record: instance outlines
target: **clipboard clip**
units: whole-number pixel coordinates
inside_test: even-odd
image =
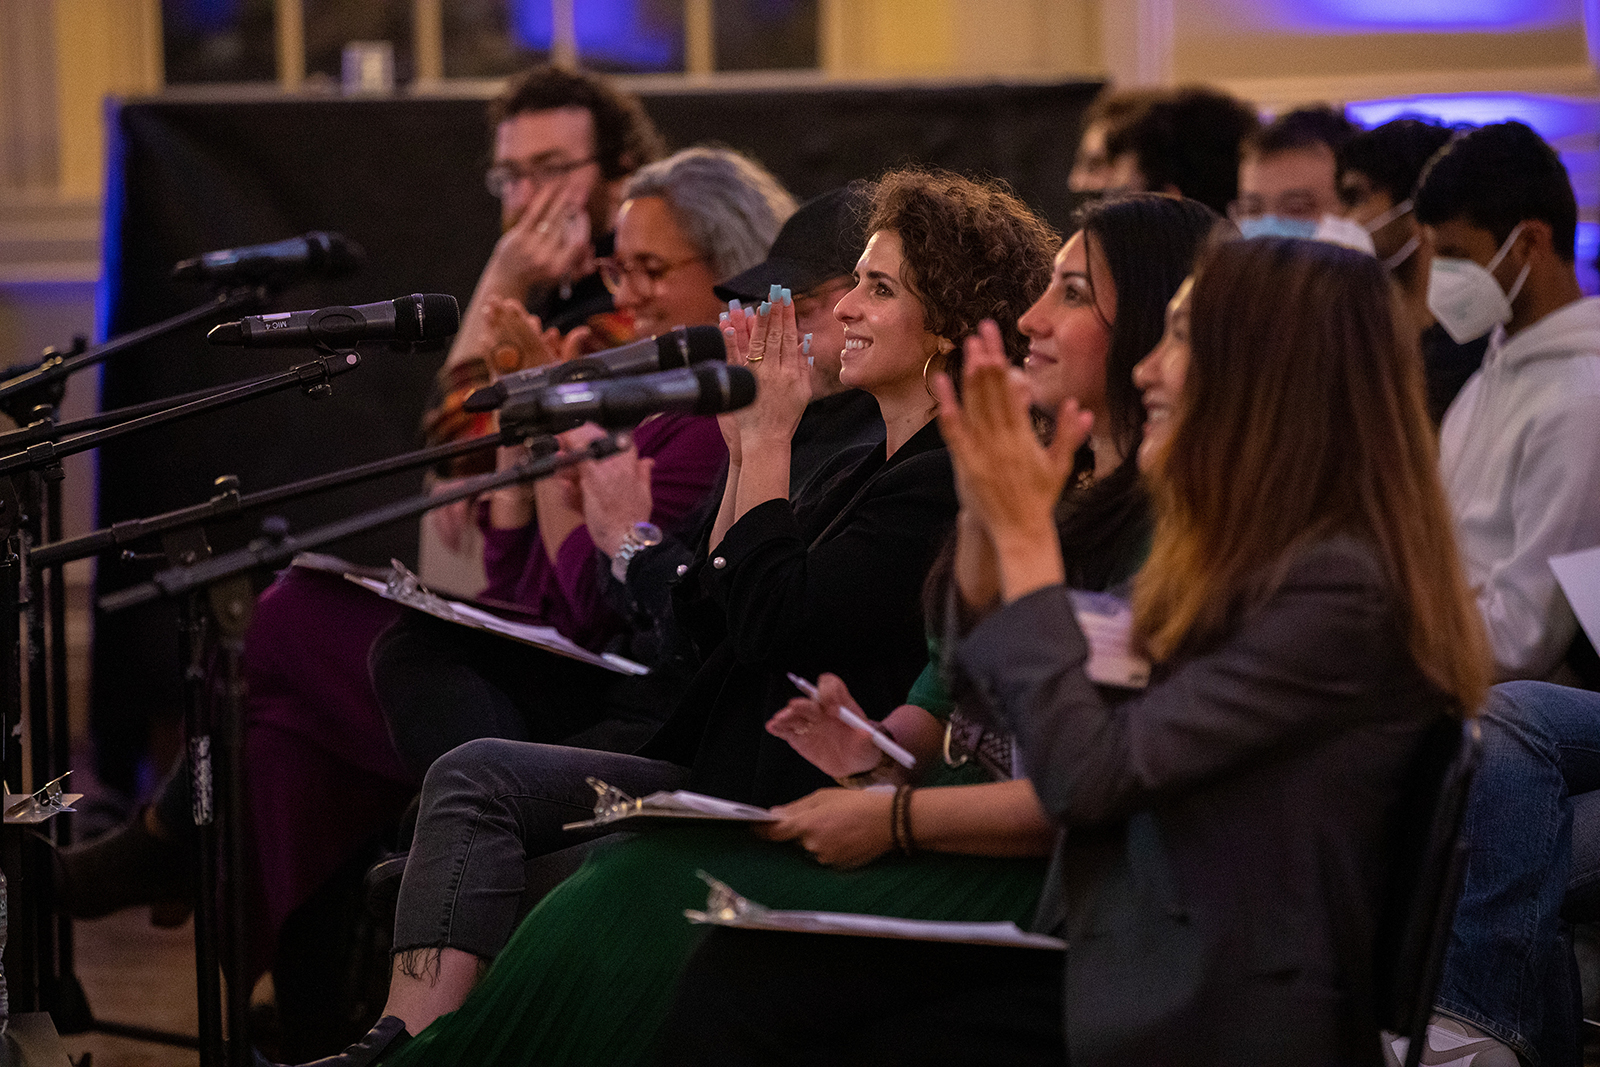
[[[386,594],[397,602],[434,614],[442,614],[447,618],[454,619],[455,615],[447,601],[424,586],[418,577],[397,559],[391,559],[391,572],[385,584]]]
[[[594,811],[595,822],[607,822],[622,818],[642,809],[643,805],[642,799],[632,797],[622,790],[592,776],[588,776],[585,780],[597,793]]]
[[[65,791],[61,783],[73,772],[69,771],[48,783],[32,794],[7,806],[4,812],[4,820],[34,822],[39,821],[59,813],[75,811],[65,799]]]
[[[759,918],[767,913],[770,909],[749,900],[724,883],[702,870],[697,870],[697,876],[709,886],[706,906],[698,921],[709,921],[727,923]]]

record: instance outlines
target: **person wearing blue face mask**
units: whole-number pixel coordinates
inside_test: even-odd
[[[1489,628],[1499,677],[1574,681],[1566,663],[1579,629],[1546,561],[1552,556],[1600,544],[1600,299],[1582,297],[1574,269],[1576,206],[1567,173],[1556,153],[1528,126],[1511,121],[1479,128],[1454,141],[1425,171],[1415,198],[1416,213],[1435,249],[1428,306],[1457,343],[1489,333],[1487,355],[1445,414],[1441,435],[1441,469],[1452,504],[1467,570]]]
[[[1413,118],[1400,118],[1358,134],[1339,149],[1337,156],[1339,193],[1346,206],[1346,218],[1370,233],[1374,250],[1402,291],[1405,306],[1420,335],[1430,417],[1437,427],[1451,401],[1481,363],[1488,336],[1458,344],[1438,322],[1428,306],[1433,253],[1416,218],[1412,196],[1425,164],[1452,139],[1452,128]]]
[[[1324,220],[1344,215],[1336,181],[1335,153],[1360,129],[1334,109],[1321,105],[1296,109],[1281,115],[1246,139],[1241,146],[1238,181],[1238,196],[1228,207],[1228,214],[1246,238],[1262,236],[1317,238]],[[1349,244],[1348,240],[1337,240],[1333,243]]]

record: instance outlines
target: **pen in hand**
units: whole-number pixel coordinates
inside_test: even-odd
[[[875,746],[908,769],[914,769],[917,760],[911,753],[859,715],[841,704],[835,708],[838,718],[848,725],[867,734]],[[819,700],[818,689],[814,684],[789,671],[786,676],[796,688],[809,699]]]

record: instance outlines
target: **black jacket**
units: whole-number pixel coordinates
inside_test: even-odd
[[[813,680],[823,670],[839,674],[868,713],[880,718],[900,703],[927,661],[920,586],[958,510],[950,462],[935,424],[929,423],[885,461],[885,445],[843,453],[821,471],[798,503],[771,500],[748,511],[686,576],[686,584],[706,598],[701,611],[679,610],[678,623],[700,630],[707,656],[675,713],[640,754],[691,766],[690,788],[732,799],[764,804],[788,802],[832,781],[764,730],[765,721],[797,693],[784,675],[789,670]]]

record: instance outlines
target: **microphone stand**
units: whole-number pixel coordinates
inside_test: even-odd
[[[215,483],[220,492],[204,502],[143,519],[129,520],[71,539],[51,543],[33,550],[29,558],[36,566],[45,567],[78,560],[161,533],[207,522],[211,519],[286,502],[329,489],[340,488],[395,473],[423,467],[499,445],[509,445],[525,440],[527,435],[512,429],[433,447],[253,493],[240,494],[238,479],[232,475],[220,476]]]
[[[57,457],[50,456],[0,483],[0,645],[5,649],[0,686],[0,759],[6,781],[22,788],[24,757],[19,745],[23,700],[21,638],[27,632],[27,699],[31,741],[27,760],[36,783],[60,777],[69,762],[65,578],[61,566],[29,566],[29,546],[62,538],[62,470]],[[64,991],[75,995],[74,1010],[82,1001],[81,989],[70,975],[74,933],[69,919],[54,915],[53,889],[40,842],[25,841],[15,832],[5,835],[5,867],[13,873],[13,928],[19,936],[8,939],[10,999],[22,1010],[41,1008],[60,1015]],[[69,375],[162,335],[234,310],[260,305],[267,291],[262,287],[234,287],[191,310],[91,348],[81,336],[65,354],[50,347],[36,365],[0,371],[0,408],[23,429],[0,437],[7,444],[59,434],[55,421]],[[39,829],[63,845],[71,842],[71,822],[63,817]],[[20,616],[26,607],[26,631]]]
[[[45,668],[42,567],[29,565],[30,545],[38,543],[39,481],[43,480],[53,515],[59,515],[60,459],[132,433],[297,386],[312,397],[331,394],[330,380],[359,366],[360,356],[352,350],[331,352],[277,374],[261,377],[58,442],[64,430],[47,420],[18,432],[42,439],[0,459],[0,479],[9,485],[24,525],[13,533],[18,580],[25,582],[29,627],[28,690],[32,735],[32,765],[39,780],[54,777],[66,765],[67,730],[63,558],[48,561],[54,590],[49,598],[58,607],[54,629],[60,661],[53,671]],[[16,956],[30,955],[32,967],[20,969],[13,1002],[62,1014],[62,976],[71,975],[72,928],[69,917],[55,916],[48,877],[33,877],[28,856],[19,856],[19,881],[39,883],[22,901],[25,910],[37,909],[36,942],[17,946]],[[66,374],[160,332],[149,327],[79,357],[60,360],[0,387],[0,400],[19,393],[25,378],[28,389],[53,388]],[[100,1023],[96,1029],[180,1045],[192,1044],[189,1039],[139,1027]],[[20,679],[4,689],[6,733],[22,716]],[[72,1023],[93,1016],[74,976],[64,984],[72,992]],[[22,601],[6,575],[6,592],[0,592],[0,610],[13,620]],[[201,990],[201,1030],[216,1029],[213,1046],[221,1047],[220,1012],[209,1013]],[[203,310],[208,316],[245,298],[237,290]],[[70,843],[70,829],[64,824],[56,829],[60,844]],[[55,713],[52,717],[46,674],[54,683]],[[221,1060],[202,1054],[207,1067],[220,1067]],[[9,548],[0,561],[0,577],[13,553]],[[198,310],[180,318],[186,323],[203,317]],[[49,527],[59,541],[59,519],[52,519]],[[181,562],[194,547],[188,544],[175,558]],[[197,920],[197,947],[203,937]],[[60,753],[54,762],[52,747]]]
[[[298,386],[309,396],[320,398],[331,394],[330,379],[359,367],[360,357],[354,350],[340,350],[276,374],[257,378],[135,419],[79,435],[60,442],[43,440],[21,451],[0,457],[0,474],[44,467],[66,456],[94,449],[110,440],[202,413],[231,406],[256,397]]]
[[[205,689],[208,616],[187,599],[180,608],[180,646],[182,659],[187,665],[184,692],[186,758],[190,765],[192,807],[199,838],[195,936],[200,1035],[197,1039],[96,1018],[85,1000],[80,1006],[82,1029],[202,1049],[207,1063],[222,1063],[221,1010],[218,899],[220,838],[216,824],[217,794],[226,792],[212,771],[213,735],[229,736],[217,730],[210,695]],[[178,532],[218,517],[240,513],[447,460],[498,445],[515,443],[526,437],[515,429],[437,446],[251,494],[239,494],[237,477],[229,475],[216,479],[220,491],[205,502],[144,519],[130,520],[68,540],[56,540],[33,551],[28,560],[34,568],[55,567],[160,534],[170,561],[195,560],[208,553],[203,531],[180,539]],[[237,767],[240,761],[231,758],[225,766]]]
[[[461,479],[446,490],[407,498],[318,528],[301,535],[257,539],[245,547],[223,555],[159,571],[148,581],[101,597],[98,603],[103,611],[114,612],[159,599],[176,597],[259,567],[271,567],[290,561],[294,556],[338,540],[418,516],[427,511],[523,481],[536,480],[586,460],[607,458],[629,448],[632,440],[626,431],[615,431],[576,452],[562,452],[531,458],[509,469]]]
[[[203,534],[197,532],[175,565],[157,573],[150,581],[99,598],[102,610],[113,612],[161,598],[182,598],[191,667],[186,678],[194,729],[189,744],[196,821],[202,829],[202,875],[207,871],[204,858],[220,843],[228,856],[231,869],[223,903],[229,926],[223,969],[228,975],[227,1012],[229,1039],[224,1053],[219,1032],[206,1025],[208,1012],[202,1007],[201,1067],[249,1067],[248,990],[240,977],[248,948],[241,876],[246,867],[243,846],[244,796],[242,746],[245,688],[240,668],[244,640],[255,602],[249,572],[289,562],[298,553],[422,514],[428,510],[523,481],[541,478],[585,460],[603,458],[626,449],[631,443],[626,432],[614,432],[573,453],[552,453],[530,458],[507,470],[463,479],[440,493],[418,495],[294,536],[285,533],[256,539],[243,549],[203,559]],[[218,724],[202,691],[203,648],[214,633],[224,677],[221,724],[227,728],[223,742],[214,747],[213,730]],[[424,451],[433,454],[449,448],[471,450],[508,436],[513,440],[528,434],[514,427],[493,436]],[[211,774],[216,746],[223,750],[222,774]],[[201,913],[196,914],[197,957],[200,950]],[[198,975],[206,997],[208,971]],[[420,453],[398,458],[415,463]],[[227,812],[219,828],[216,810]]]
[[[267,291],[264,286],[234,287],[219,293],[208,303],[92,347],[75,351],[65,356],[49,352],[37,367],[11,377],[0,385],[0,402],[28,390],[52,384],[85,367],[101,362],[147,341],[185,327],[203,322],[216,315],[258,306],[264,303]]]

